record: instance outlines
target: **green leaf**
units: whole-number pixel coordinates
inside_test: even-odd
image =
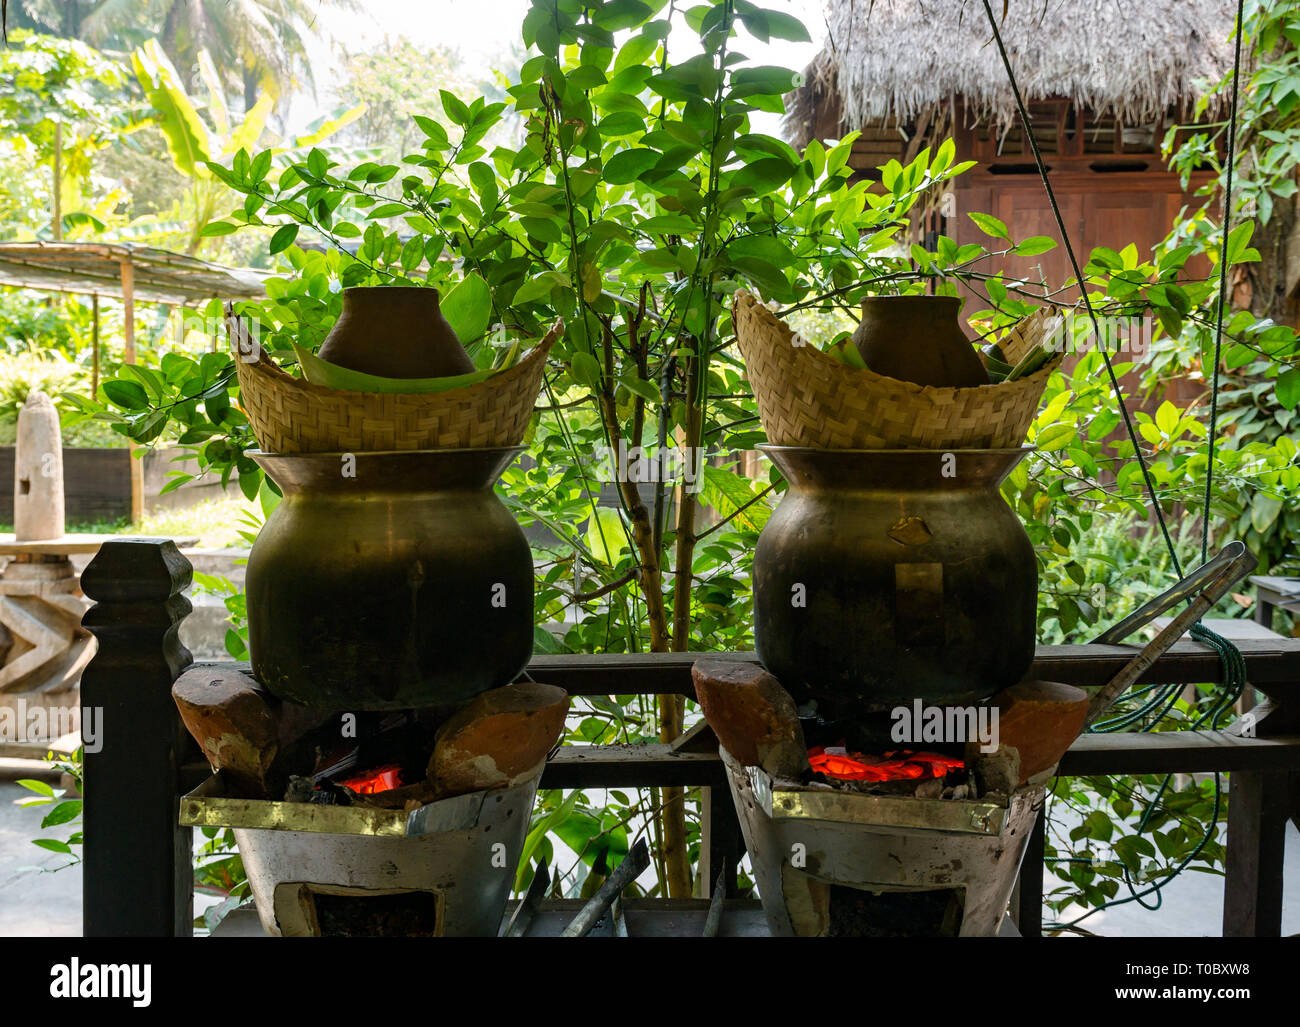
[[[796,42],[811,42],[806,26],[799,19],[787,13],[770,9],[762,9],[746,4],[737,6],[738,17],[744,26],[758,39],[763,42],[768,42],[770,38],[784,39]]]
[[[463,345],[468,345],[482,336],[490,323],[492,312],[492,294],[487,282],[477,273],[471,271],[455,286],[441,297],[440,306],[443,314],[450,324]]]
[[[730,523],[740,530],[760,531],[770,515],[770,509],[762,501],[754,502],[757,493],[750,479],[724,469],[705,464],[702,469],[704,479],[700,497],[704,503],[714,509],[724,519],[731,518]]]
[[[1154,418],[1156,425],[1163,434],[1167,436],[1172,435],[1176,429],[1180,419],[1180,413],[1173,403],[1165,400],[1157,410]]]
[[[763,194],[779,188],[789,180],[794,172],[796,165],[781,157],[767,157],[751,162],[733,172],[730,178],[731,187],[745,186],[752,187],[757,194]]]
[[[49,798],[55,798],[54,788],[46,782],[34,779],[19,779],[15,783],[30,791]]]
[[[272,236],[269,246],[269,253],[273,255],[286,249],[295,241],[299,231],[299,225],[291,223],[279,227]]]
[[[43,818],[41,826],[46,828],[70,822],[82,814],[82,799],[60,802]]]
[[[1151,857],[1155,855],[1155,848],[1149,840],[1135,835],[1130,835],[1119,838],[1115,843],[1115,850],[1121,861],[1132,871],[1140,869],[1142,856]]]
[[[593,355],[584,351],[580,351],[573,354],[570,363],[570,373],[574,380],[594,392],[600,390],[601,372],[600,364]]]
[[[150,39],[132,55],[132,63],[138,80],[147,98],[157,115],[156,121],[164,136],[170,156],[177,169],[187,177],[204,178],[204,163],[211,158],[209,134],[185,89],[180,75],[156,39]]]
[[[1292,368],[1279,375],[1275,387],[1275,392],[1278,402],[1287,410],[1295,409],[1300,400],[1300,368]]]
[[[611,114],[601,119],[598,126],[602,137],[609,138],[643,133],[645,129],[645,120],[630,111],[620,111]]]
[[[627,548],[627,542],[620,515],[616,509],[605,507],[597,507],[589,520],[586,535],[587,547],[595,558],[608,565],[616,564],[622,551]]]
[[[617,72],[629,67],[642,65],[649,58],[653,55],[659,44],[659,39],[647,34],[642,34],[631,37],[620,49],[614,63],[614,71]],[[601,122],[602,135],[606,133],[605,121]]]
[[[54,839],[49,839],[41,838],[33,840],[33,844],[46,850],[67,855],[71,855],[73,850],[64,842]]]
[[[1052,237],[1039,235],[1027,238],[1016,245],[1012,251],[1015,255],[1024,256],[1033,256],[1052,250],[1057,246],[1057,242]]]
[[[306,379],[309,383],[333,389],[370,393],[420,394],[449,391],[483,381],[494,373],[491,369],[480,370],[460,375],[434,378],[413,379],[393,378],[373,375],[338,366],[322,359],[311,351],[290,340]]]
[[[1093,249],[1089,258],[1089,263],[1108,270],[1119,271],[1123,270],[1124,266],[1123,258],[1115,251],[1108,247],[1100,246]]]
[[[200,231],[199,238],[206,238],[223,236],[232,234],[238,230],[239,226],[225,221],[215,221],[207,223]]]
[[[127,410],[142,410],[148,407],[149,403],[147,394],[144,388],[139,384],[118,379],[111,379],[104,382],[101,387],[106,397],[115,405]]]
[[[402,248],[400,255],[400,263],[403,270],[409,272],[414,270],[422,262],[424,255],[424,236],[416,235],[408,239]]]
[[[1281,498],[1262,492],[1257,492],[1251,501],[1250,518],[1252,527],[1261,534],[1267,531],[1277,519],[1282,509],[1283,503]]]
[[[470,123],[471,117],[467,105],[452,93],[446,90],[440,90],[439,94],[444,111],[449,119],[458,125],[464,127]]]
[[[632,374],[618,376],[617,380],[620,385],[635,395],[651,403],[657,404],[660,400],[659,390],[650,383]]]
[[[341,130],[365,113],[367,105],[363,102],[347,109],[336,109],[332,115],[312,125],[309,132],[294,139],[295,148],[314,146]],[[274,100],[273,94],[266,94]]]
[[[536,277],[524,283],[516,292],[512,300],[512,305],[519,305],[549,299],[558,282],[556,276],[563,278],[562,274],[558,272],[544,272]]]
[[[1247,261],[1252,259],[1248,253],[1250,240],[1253,234],[1254,226],[1253,220],[1247,220],[1239,224],[1231,230],[1228,237],[1227,254],[1227,266]],[[1258,260],[1259,258],[1256,251],[1253,259]]]
[[[604,164],[603,179],[610,184],[625,184],[636,180],[658,162],[662,156],[658,152],[647,148],[631,148],[618,152]]]
[[[1037,434],[1033,444],[1041,451],[1053,451],[1066,448],[1075,440],[1077,433],[1075,426],[1068,424],[1054,424],[1047,427]]]
[[[1006,225],[999,219],[991,215],[979,212],[969,212],[968,216],[985,234],[1010,241],[1010,236]]]

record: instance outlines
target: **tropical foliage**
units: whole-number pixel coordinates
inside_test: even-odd
[[[961,172],[950,143],[883,169],[879,188],[853,181],[848,139],[797,151],[753,126],[757,112],[779,112],[794,74],[745,60],[747,42],[804,34],[785,13],[728,0],[678,12],[659,3],[586,4],[536,0],[522,28],[531,52],[502,104],[441,93],[442,112],[419,115],[420,147],[396,163],[341,164],[319,149],[299,158],[249,151],[207,169],[245,201],[208,231],[263,230],[287,265],[266,303],[243,305],[270,353],[287,361],[291,340],[318,343],[338,315],[340,286],[482,282],[497,339],[536,338],[557,315],[568,322],[530,437],[531,466],[509,471],[501,492],[522,521],[544,526],[551,539],[538,550],[539,649],[602,652],[749,647],[749,558],[756,535],[785,485],[774,471],[743,474],[738,455],[764,439],[732,339],[728,304],[737,287],[748,286],[831,344],[867,292],[928,290],[957,295],[976,284],[991,303],[964,315],[988,339],[1061,292],[978,270],[988,257],[1038,254],[1056,243],[1044,237],[1020,238],[991,215],[973,215],[990,242],[962,247],[941,235],[930,248],[902,246],[911,209],[927,192]],[[1135,415],[1136,445],[1125,433],[1096,340],[1076,364],[1053,377],[1030,439],[1039,450],[1005,485],[1041,556],[1043,640],[1081,640],[1160,588],[1172,566],[1151,535],[1147,477],[1165,514],[1198,504],[1209,460],[1203,419],[1166,401]],[[1222,851],[1200,831],[1216,805],[1203,784],[1174,795],[1154,784],[1064,783],[1060,794],[1089,828],[1059,842],[1088,853],[1057,864],[1064,881],[1054,904],[1105,902],[1124,879],[1157,880],[1190,856],[1213,867]],[[1187,269],[1194,256],[1231,265],[1258,259],[1245,221],[1233,232],[1225,262],[1213,233],[1142,259],[1134,248],[1093,251],[1084,273],[1093,307],[1105,324],[1146,320],[1156,338],[1148,382],[1160,385],[1166,351],[1212,354],[1217,271],[1198,281]],[[550,855],[552,835],[581,855],[580,880],[606,851],[625,852],[628,827],[650,818],[663,891],[689,894],[699,831],[679,793],[543,796],[528,853]],[[228,359],[181,362],[117,401],[119,426],[146,442],[172,419],[214,472],[237,473],[250,495],[261,486],[247,423],[227,395],[233,384]],[[1299,472],[1290,440],[1243,438],[1226,418],[1216,457],[1214,513],[1266,550],[1273,506],[1293,510]],[[573,728],[574,741],[604,742],[674,737],[687,714],[677,698],[592,700]],[[664,483],[603,483],[600,452],[620,445],[707,451],[699,494]],[[1294,354],[1295,334],[1240,311],[1228,321],[1224,346]],[[522,118],[527,134],[519,147],[484,146],[484,138],[510,113]],[[1205,696],[1168,704],[1176,720],[1188,721],[1219,702]],[[690,27],[698,43],[669,54],[674,22]],[[1194,563],[1197,538],[1182,533],[1177,556]],[[1107,832],[1089,810],[1107,808]],[[1286,393],[1262,402],[1287,409]]]
[[[528,437],[530,460],[508,471],[500,492],[522,522],[537,528],[537,649],[546,653],[751,649],[750,559],[757,534],[786,487],[779,474],[745,455],[765,439],[734,343],[729,306],[738,287],[753,289],[821,347],[843,339],[864,294],[926,291],[966,297],[963,315],[973,332],[990,341],[1035,307],[1062,301],[1072,283],[1032,284],[997,272],[1003,257],[1041,254],[1057,242],[973,213],[987,242],[960,246],[946,234],[909,246],[909,222],[918,204],[963,172],[951,141],[881,169],[878,185],[859,180],[848,163],[853,138],[810,143],[799,153],[759,124],[779,112],[796,74],[747,59],[756,43],[807,37],[798,20],[743,0],[712,0],[684,10],[664,0],[533,0],[521,30],[526,60],[494,99],[449,84],[404,129],[402,145],[357,155],[327,149],[320,134],[283,142],[270,134],[262,100],[237,117],[225,105],[229,83],[197,49],[182,73],[166,43],[141,42],[132,62],[142,118],[163,137],[187,190],[173,213],[188,247],[246,244],[279,266],[264,302],[239,305],[272,357],[291,365],[294,343],[315,349],[338,317],[345,286],[415,283],[473,298],[483,317],[464,342],[507,347],[536,340],[557,317],[566,321]],[[1246,309],[1229,311],[1221,343],[1216,332],[1219,273],[1261,264],[1260,242],[1295,188],[1283,171],[1295,139],[1293,5],[1251,3],[1249,36],[1261,59],[1243,91],[1242,137],[1257,139],[1225,253],[1215,205],[1185,213],[1157,253],[1101,248],[1084,257],[1083,284],[1099,326],[1146,325],[1138,351],[1100,347],[1089,312],[1077,304],[1071,339],[1084,352],[1052,377],[1030,436],[1038,451],[1007,480],[1003,492],[1027,526],[1039,557],[1042,641],[1086,641],[1198,561],[1201,525],[1196,517],[1210,480],[1212,540],[1242,536],[1266,567],[1286,566],[1300,518],[1300,479],[1292,419],[1300,396],[1294,331]],[[1049,836],[1054,909],[1098,905],[1147,888],[1186,864],[1214,870],[1223,858],[1213,829],[1222,810],[1215,782],[1124,781],[1058,781]],[[167,437],[194,448],[204,472],[234,479],[268,510],[276,496],[246,452],[254,445],[228,354],[169,352],[108,377],[95,399],[67,397],[83,415],[146,445]],[[542,794],[523,861],[571,849],[565,887],[580,892],[648,824],[662,893],[683,897],[693,891],[701,837],[694,797],[665,791]],[[569,741],[599,743],[674,738],[696,713],[677,697],[611,697],[578,703]],[[1138,695],[1116,713],[1119,727],[1168,729],[1223,720],[1223,695],[1206,689]],[[696,491],[677,481],[609,481],[608,451],[705,453]],[[368,113],[382,127],[410,100],[386,62],[368,59],[354,68],[355,99],[392,104]],[[1224,371],[1212,465],[1203,400],[1184,409],[1164,397],[1172,377],[1209,385],[1219,348]],[[1170,135],[1175,168],[1221,170],[1210,133]],[[1136,369],[1145,395],[1130,397],[1131,439],[1111,383]],[[242,657],[239,594],[215,581],[234,618],[227,646]],[[1153,520],[1158,509],[1176,526],[1169,553]],[[214,875],[238,875],[214,836]]]

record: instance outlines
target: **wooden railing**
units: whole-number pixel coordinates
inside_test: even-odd
[[[100,650],[83,678],[82,702],[104,709],[101,751],[85,754],[84,929],[87,936],[189,934],[192,911],[191,835],[177,824],[178,798],[208,775],[207,767],[180,726],[169,685],[190,660],[176,640],[176,631],[190,604],[179,594],[188,581],[189,567],[170,544],[127,540],[107,543],[82,577],[86,594],[97,601],[84,622],[98,637]],[[1066,776],[1230,772],[1223,934],[1276,936],[1280,935],[1285,821],[1300,817],[1300,639],[1240,642],[1250,684],[1269,698],[1255,713],[1252,738],[1234,731],[1091,735],[1078,739],[1059,769]],[[562,748],[547,765],[540,787],[561,789],[682,786],[702,789],[703,839],[700,873],[709,882],[725,867],[730,890],[743,845],[715,742],[706,731],[696,730],[674,743]],[[693,697],[690,668],[698,654],[538,656],[529,665],[529,675],[580,696],[677,693]],[[1032,673],[1037,677],[1088,687],[1100,686],[1134,656],[1130,646],[1039,646]],[[1217,654],[1199,643],[1177,642],[1140,681],[1144,684],[1216,682],[1222,672]],[[1025,858],[1014,913],[1022,936],[1040,935],[1043,886],[1043,820],[1041,816]]]

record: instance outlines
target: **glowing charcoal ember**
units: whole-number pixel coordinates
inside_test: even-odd
[[[942,779],[950,773],[965,768],[962,760],[934,753],[902,751],[885,753],[881,756],[847,752],[842,746],[818,747],[808,749],[809,762],[815,772],[838,779],[877,782],[903,780]]]
[[[358,794],[369,795],[390,791],[402,785],[399,764],[389,764],[340,781],[337,783]]]

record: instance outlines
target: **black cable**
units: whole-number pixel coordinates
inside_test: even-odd
[[[1074,251],[1031,124],[1030,116],[1023,99],[989,1],[982,0],[1002,62],[1006,71],[1020,118],[1065,249],[1080,290],[1107,373],[1141,472],[1157,521],[1170,555],[1176,577],[1182,577],[1181,565],[1161,509],[1155,486],[1145,459],[1130,415],[1126,407],[1122,390],[1105,346],[1098,318],[1088,295],[1086,282]]]
[[[1209,528],[1211,512],[1211,500],[1218,412],[1218,396],[1224,316],[1226,307],[1229,256],[1228,248],[1232,215],[1232,194],[1235,153],[1242,40],[1244,33],[1243,9],[1245,0],[1238,0],[1236,18],[1236,34],[1225,174],[1225,185],[1221,248],[1219,266],[1219,283],[1214,353],[1205,495],[1204,500],[1201,557],[1203,563],[1208,559]]]

